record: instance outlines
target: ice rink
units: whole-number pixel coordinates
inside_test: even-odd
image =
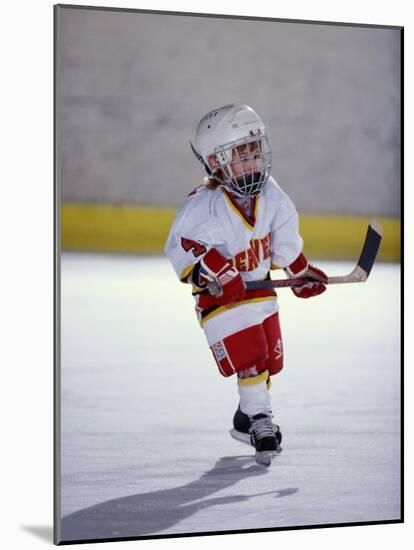
[[[254,450],[230,438],[231,419],[238,402],[236,378],[225,379],[219,374],[196,318],[189,286],[180,284],[166,258],[62,254],[61,296],[61,540],[71,540],[222,531],[399,519],[400,506],[400,266],[395,264],[376,264],[367,283],[330,286],[325,294],[310,300],[296,299],[289,289],[279,290],[280,312],[285,351],[285,369],[273,379],[272,394],[275,419],[283,431],[283,451],[269,468],[255,464]],[[353,269],[351,262],[317,263],[330,275],[344,275]]]

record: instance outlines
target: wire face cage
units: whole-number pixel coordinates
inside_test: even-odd
[[[270,173],[272,158],[272,152],[269,138],[262,134],[260,138],[253,136],[250,138],[244,138],[216,147],[214,154],[219,163],[219,167],[213,171],[212,176],[229,190],[241,196],[253,196],[258,194],[266,183]]]

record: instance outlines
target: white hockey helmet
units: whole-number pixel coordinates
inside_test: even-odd
[[[240,196],[253,196],[259,193],[267,181],[271,167],[271,147],[270,140],[263,122],[257,113],[249,105],[229,104],[207,113],[200,121],[197,127],[195,137],[195,146],[190,142],[193,152],[204,167],[209,175],[230,191]]]

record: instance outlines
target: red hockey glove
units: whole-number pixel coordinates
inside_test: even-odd
[[[212,295],[217,296],[217,303],[223,305],[244,299],[245,293],[245,285],[237,269],[232,266],[231,262],[222,256],[215,248],[209,250],[199,262],[200,266],[198,276],[200,286],[206,286]]]
[[[316,280],[315,281],[299,287],[292,287],[292,291],[297,297],[304,298],[312,297],[323,293],[326,289],[325,283],[327,283],[327,275],[321,270],[309,264],[305,256],[301,253],[297,259],[284,270],[290,277],[299,278],[303,278],[308,277]]]

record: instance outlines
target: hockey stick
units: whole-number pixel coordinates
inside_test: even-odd
[[[382,229],[380,224],[376,221],[372,220],[368,227],[362,251],[356,266],[350,274],[343,276],[338,276],[328,277],[327,284],[339,284],[346,283],[365,282],[368,278],[376,258],[380,245],[382,237]],[[274,288],[297,287],[313,282],[317,280],[310,278],[290,278],[292,279],[270,280],[256,281],[246,282],[246,286],[247,290],[253,290]]]

